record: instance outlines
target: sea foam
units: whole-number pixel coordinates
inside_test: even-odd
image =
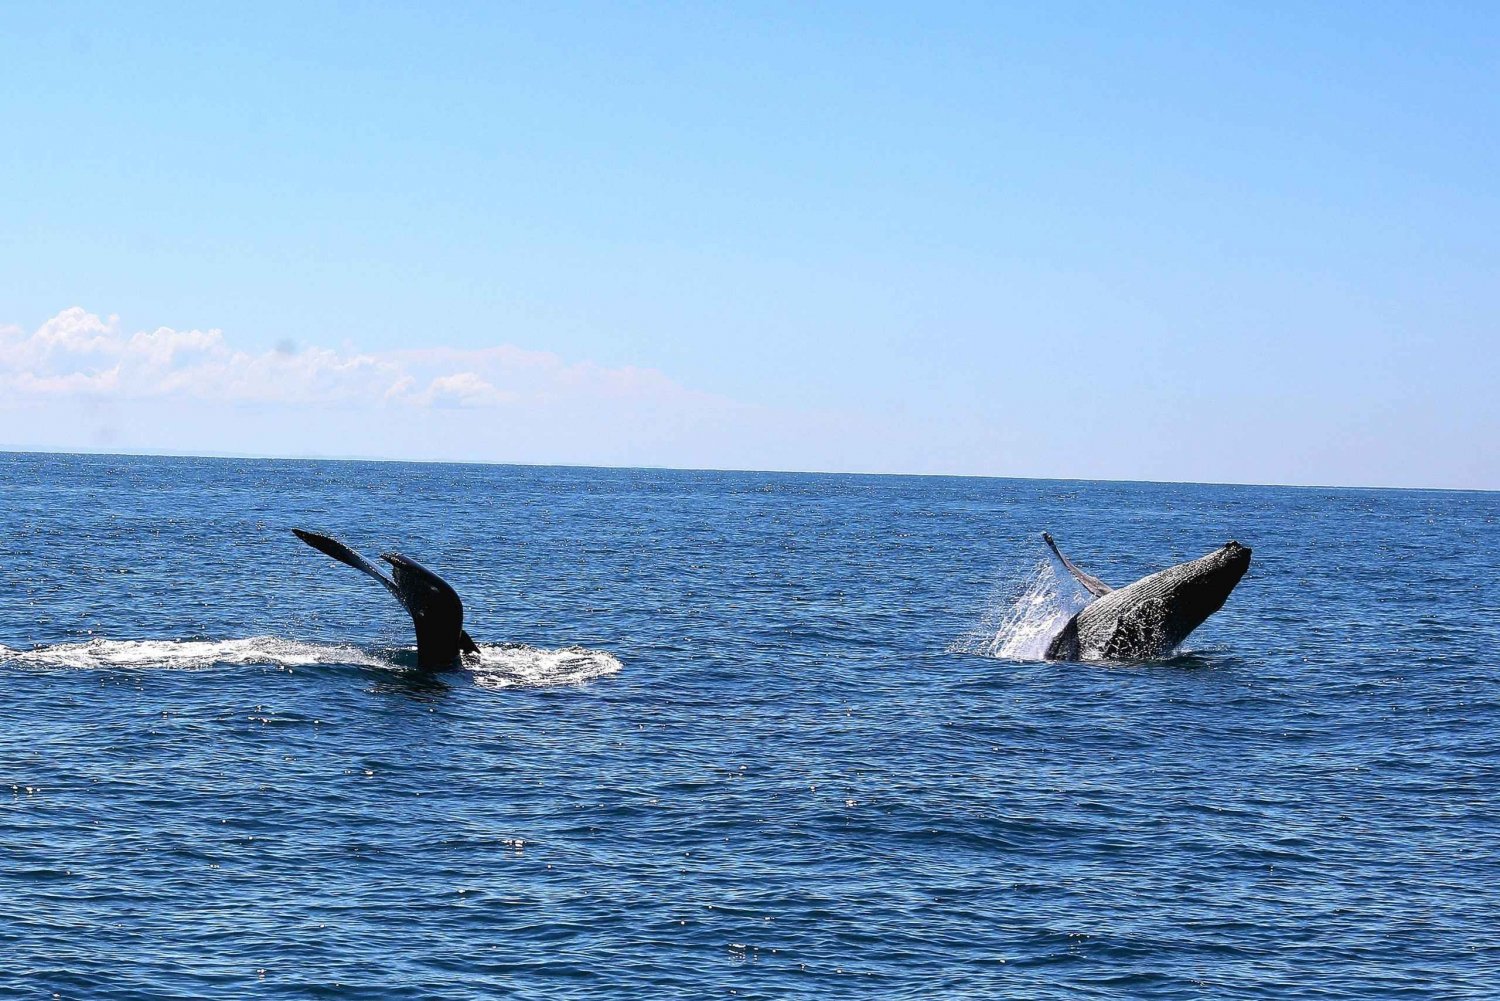
[[[264,665],[289,668],[329,664],[396,670],[405,667],[399,658],[410,651],[373,651],[346,644],[328,644],[263,636],[228,640],[117,640],[99,639],[78,643],[64,643],[23,650],[0,646],[0,664],[36,669],[121,670],[192,670],[224,665]],[[548,649],[519,644],[481,645],[479,658],[467,658],[464,665],[478,686],[492,689],[576,684],[621,671],[621,661],[607,652],[574,647]]]

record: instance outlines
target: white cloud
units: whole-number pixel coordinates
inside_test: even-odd
[[[942,459],[941,435],[923,421],[872,422],[868,415],[824,409],[774,407],[737,401],[684,386],[658,370],[632,366],[610,367],[510,345],[476,348],[432,347],[370,352],[281,342],[264,350],[244,350],[218,330],[179,330],[163,327],[129,333],[118,320],[72,307],[30,332],[0,325],[0,447],[302,456],[345,456],[593,465],[828,469],[931,468]]]
[[[410,407],[496,407],[597,398],[708,403],[716,398],[686,389],[658,371],[629,367],[611,369],[589,362],[568,362],[554,354],[504,345],[479,349],[435,348],[363,353],[312,346],[297,350],[286,343],[262,352],[243,351],[229,343],[220,330],[176,330],[165,327],[125,335],[116,316],[104,319],[77,306],[59,313],[29,335],[15,327],[0,327],[0,392],[25,397],[83,397],[119,400],[184,400],[238,403],[301,404],[359,404]]]
[[[425,401],[437,405],[464,406],[479,406],[499,404],[514,401],[516,397],[497,388],[474,372],[461,372],[455,374],[437,377],[432,380],[423,395]]]

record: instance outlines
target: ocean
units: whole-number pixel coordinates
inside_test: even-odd
[[[1500,995],[1500,666],[1500,493],[357,462],[0,453],[0,997],[37,999],[793,997],[992,998],[1490,998]],[[1042,547],[1046,529],[1081,567],[1117,586],[1235,539],[1255,549],[1251,569],[1227,604],[1167,660],[1133,665],[1044,663],[1039,645],[1080,596]],[[396,549],[440,573],[460,594],[483,658],[467,671],[418,676],[410,619],[376,583],[301,544],[292,526],[330,533],[369,556]]]

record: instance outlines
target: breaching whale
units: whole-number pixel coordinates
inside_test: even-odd
[[[1051,535],[1043,532],[1043,539],[1066,568],[1095,599],[1071,618],[1046,649],[1045,657],[1050,660],[1142,660],[1162,656],[1180,644],[1191,632],[1222,606],[1250,565],[1251,549],[1233,541],[1199,559],[1176,565],[1117,590],[1078,568],[1059,550]]]
[[[461,653],[479,654],[477,646],[463,627],[463,606],[454,589],[441,578],[415,561],[396,553],[383,554],[380,558],[391,565],[393,579],[352,549],[330,537],[299,529],[292,529],[295,535],[310,546],[377,579],[400,601],[412,618],[417,636],[419,669],[426,671],[442,670],[456,666]]]

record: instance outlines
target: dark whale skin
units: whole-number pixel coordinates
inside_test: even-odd
[[[1199,559],[1181,564],[1148,576],[1124,588],[1108,591],[1073,616],[1047,647],[1046,659],[1069,661],[1084,660],[1139,661],[1162,657],[1181,644],[1196,628],[1223,605],[1249,567],[1252,549],[1233,541]],[[1070,572],[1080,573],[1069,563]]]
[[[373,563],[332,537],[294,528],[294,535],[310,546],[373,577],[384,585],[402,604],[411,616],[415,628],[418,648],[418,668],[422,671],[439,671],[459,666],[461,653],[478,653],[478,647],[463,628],[463,607],[459,596],[447,582],[415,561],[398,553],[387,553],[380,557],[392,566],[392,577],[388,578]]]

